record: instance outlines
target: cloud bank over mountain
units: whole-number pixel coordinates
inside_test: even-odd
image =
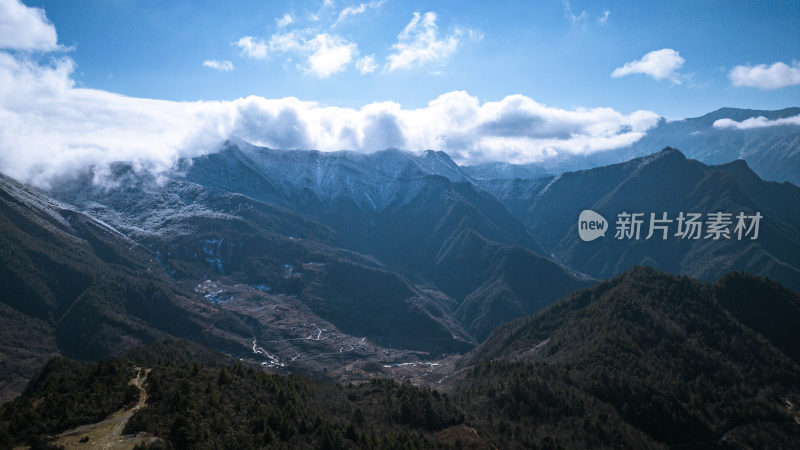
[[[71,173],[93,165],[102,167],[116,161],[131,162],[137,169],[160,171],[170,169],[177,159],[215,151],[225,139],[239,138],[258,145],[287,149],[351,150],[369,152],[391,147],[413,150],[437,149],[448,151],[457,161],[470,163],[493,160],[519,163],[540,161],[563,153],[582,154],[631,145],[659,120],[655,113],[645,111],[623,114],[610,108],[580,108],[569,110],[549,107],[523,95],[510,95],[501,100],[483,102],[463,91],[446,92],[418,109],[407,109],[394,102],[374,102],[357,109],[332,106],[290,97],[275,99],[251,96],[230,101],[179,102],[130,97],[105,91],[78,87],[72,77],[76,65],[68,56],[62,56],[44,64],[29,56],[0,51],[0,170],[14,177],[44,186],[54,177]]]
[[[800,125],[800,115],[795,116],[770,120],[762,116],[754,117],[741,121],[735,121],[729,118],[719,119],[713,123],[713,127],[721,129],[732,128],[741,130],[779,126],[787,126],[791,125],[798,126]]]
[[[173,168],[178,159],[217,151],[226,139],[241,139],[256,145],[284,149],[352,150],[366,153],[392,147],[414,151],[430,149],[447,151],[458,163],[474,164],[491,161],[535,163],[572,155],[584,155],[631,146],[660,122],[657,113],[641,110],[626,114],[612,108],[552,107],[520,94],[497,99],[481,99],[463,90],[448,91],[414,109],[393,101],[375,101],[359,107],[341,107],[293,97],[271,98],[251,96],[225,101],[172,101],[132,97],[80,86],[75,80],[76,65],[67,48],[59,44],[55,27],[40,8],[30,8],[15,0],[0,0],[0,10],[5,18],[0,21],[0,171],[21,180],[45,187],[55,177],[73,174],[94,165],[96,173],[116,161],[131,163],[135,169],[162,172]],[[247,58],[265,59],[274,53],[303,53],[304,69],[324,79],[353,63],[361,74],[378,71],[381,66],[375,55],[360,55],[355,44],[334,34],[288,29],[296,20],[288,14],[276,22],[280,30],[268,41],[247,35],[233,44]],[[434,12],[415,15],[400,35],[382,71],[387,72],[445,58],[459,45],[458,38],[481,39],[477,31],[459,27],[439,33]],[[641,72],[658,79],[677,80],[684,59],[670,48],[649,53],[615,71],[618,76]],[[208,70],[233,71],[233,61],[208,59],[202,63]],[[338,24],[383,4],[378,2],[349,10],[336,20]],[[723,120],[715,126],[743,128],[772,125],[759,122],[730,123]]]

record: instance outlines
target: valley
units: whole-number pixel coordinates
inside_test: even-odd
[[[566,296],[540,312],[497,328],[484,343],[462,356],[452,355],[437,361],[410,360],[360,366],[371,375],[361,378],[353,363],[346,364],[341,377],[331,373],[327,381],[282,373],[293,366],[291,360],[282,366],[268,344],[281,341],[253,341],[250,358],[213,354],[186,341],[162,341],[136,348],[117,361],[90,364],[55,358],[18,398],[4,406],[0,421],[0,439],[24,435],[29,442],[91,435],[90,441],[102,438],[100,430],[120,415],[58,435],[69,416],[40,406],[71,401],[62,387],[71,386],[90,403],[113,397],[105,410],[133,412],[122,434],[148,440],[156,449],[161,441],[188,448],[211,442],[224,446],[389,446],[398,440],[416,448],[457,447],[468,441],[471,448],[556,446],[583,447],[601,443],[648,448],[720,445],[724,448],[749,448],[755,442],[792,447],[800,438],[795,406],[800,400],[799,362],[785,353],[796,342],[786,333],[797,333],[793,325],[800,317],[800,296],[768,280],[736,272],[711,285],[638,266],[617,277]],[[756,298],[769,299],[776,307],[793,313],[784,326],[774,327],[739,312]],[[299,342],[321,343],[339,336],[318,324],[293,330]],[[140,388],[124,389],[131,379],[142,381],[141,363],[151,367],[146,380],[147,400],[143,408]],[[97,389],[111,389],[126,396],[96,396]]]
[[[243,285],[228,285],[207,280],[197,285],[195,290],[222,309],[241,318],[251,327],[253,337],[250,351],[242,351],[228,356],[240,361],[260,366],[273,373],[296,374],[327,379],[340,382],[352,382],[368,380],[377,376],[385,376],[399,381],[414,380],[416,384],[430,384],[438,374],[440,380],[446,367],[452,367],[455,355],[431,355],[427,353],[400,348],[384,347],[380,345],[381,335],[372,338],[353,336],[342,333],[331,323],[322,319],[294,296],[282,294],[269,294],[261,288]],[[448,362],[425,362],[432,356],[438,356]],[[214,327],[213,321],[208,327]]]
[[[681,445],[721,439],[735,447],[758,431],[792,443],[800,434],[787,424],[798,401],[796,326],[800,313],[797,289],[800,191],[796,186],[762,181],[742,162],[708,167],[671,148],[620,164],[536,179],[476,179],[441,152],[409,153],[391,149],[369,155],[271,150],[228,142],[220,152],[179,163],[182,169],[159,179],[121,163],[104,176],[112,188],[97,183],[91,174],[69,180],[45,193],[2,178],[3,244],[7,249],[2,287],[12,295],[3,301],[6,376],[0,383],[9,410],[45,415],[36,404],[67,401],[51,389],[63,371],[82,389],[99,389],[87,379],[86,370],[107,370],[107,366],[45,366],[57,354],[78,360],[108,359],[148,369],[146,414],[119,397],[99,410],[124,413],[74,424],[62,416],[42,421],[39,428],[0,418],[0,438],[10,435],[73,444],[85,434],[96,441],[117,417],[131,417],[123,432],[157,448],[163,442],[191,446],[209,437],[197,424],[208,422],[225,445],[246,446],[249,438],[314,446],[326,440],[370,446],[369,433],[394,433],[421,447],[471,442],[474,448],[546,446],[559,441],[575,448],[601,441],[636,446]],[[644,207],[671,212],[709,208],[760,211],[765,218],[758,241],[618,241],[607,237],[578,243],[577,212],[590,208],[609,218],[619,209]],[[225,418],[221,409],[198,411],[200,402],[220,403],[212,384],[237,396],[249,391],[293,408],[272,412],[234,400]],[[319,418],[331,435],[309,431],[322,411],[308,406],[316,392],[332,390],[323,402],[346,416],[387,401],[372,419]],[[290,383],[278,397],[263,388],[272,383]],[[564,423],[585,430],[570,441]],[[221,431],[223,421],[241,429],[233,436]],[[683,388],[666,383],[666,379],[682,379]],[[292,400],[298,388],[311,396]],[[177,414],[189,406],[191,418]],[[653,407],[667,411],[655,418]]]
[[[800,53],[798,0],[775,2],[591,2],[587,1],[407,2],[379,0],[217,1],[0,0],[0,450],[110,449],[441,450],[693,449],[726,450],[800,449]]]

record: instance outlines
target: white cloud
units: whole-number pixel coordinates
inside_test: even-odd
[[[32,8],[26,6],[18,0],[0,0],[0,48],[16,50],[49,51],[58,49],[56,29],[47,18],[43,10],[39,8]]]
[[[377,63],[376,63],[374,55],[368,55],[363,57],[356,61],[356,68],[361,74],[365,74],[374,72],[377,68]]]
[[[358,55],[357,45],[338,35],[333,35],[326,33],[317,34],[312,37],[306,37],[307,30],[273,35],[270,40],[269,47],[271,51],[287,53],[294,52],[301,54],[306,60],[304,71],[320,78],[327,78],[333,74],[344,70]]]
[[[76,88],[70,76],[75,64],[69,59],[63,58],[45,66],[0,51],[0,170],[12,176],[42,185],[55,176],[71,173],[91,165],[107,165],[115,160],[128,161],[143,169],[167,170],[184,151],[198,148],[199,142],[216,129],[206,119],[208,111],[202,105],[126,97],[104,91]],[[221,118],[218,111],[213,114],[215,122]]]
[[[276,18],[276,24],[278,28],[283,28],[293,23],[294,22],[294,18],[291,14],[287,13],[285,15],[280,18]]]
[[[225,72],[234,70],[234,66],[232,62],[227,60],[206,60],[201,64],[205,67],[211,68],[216,70]]]
[[[256,59],[266,59],[268,55],[268,46],[264,41],[251,36],[245,36],[233,43],[241,49],[242,56],[244,56]]]
[[[355,7],[347,7],[342,10],[339,14],[336,20],[333,25],[334,26],[338,25],[343,21],[349,16],[353,16],[361,14],[365,12],[367,8],[367,4],[362,3]]]
[[[270,99],[252,96],[231,101],[179,102],[129,97],[100,90],[77,88],[71,78],[73,63],[68,57],[43,66],[33,60],[0,52],[0,170],[14,177],[43,186],[55,177],[83,170],[92,165],[103,167],[115,161],[128,161],[138,170],[164,171],[170,169],[178,159],[216,151],[226,138],[239,138],[257,145],[289,149],[307,148],[327,151],[343,149],[370,152],[388,147],[397,147],[411,150],[440,149],[446,151],[459,161],[471,163],[496,160],[520,163],[541,161],[563,154],[583,154],[626,146],[640,139],[659,120],[657,115],[645,110],[626,115],[609,108],[576,109],[570,110],[548,107],[522,95],[512,95],[497,101],[482,102],[462,90],[443,94],[421,108],[407,110],[395,102],[375,102],[357,109],[323,105],[294,98]]]
[[[344,70],[347,65],[351,62],[358,53],[357,46],[347,41],[339,36],[322,33],[307,42],[308,47],[314,52],[308,57],[308,64],[307,71],[320,78],[325,78],[333,74]]]
[[[179,102],[130,97],[100,90],[76,87],[72,77],[75,64],[69,57],[51,58],[45,62],[35,54],[0,52],[0,171],[13,177],[44,187],[56,177],[69,176],[94,166],[101,175],[112,162],[129,162],[135,170],[159,173],[173,168],[179,159],[217,151],[224,140],[232,138],[272,148],[333,150],[348,149],[367,153],[393,146],[410,150],[442,149],[461,162],[475,163],[484,161],[537,162],[563,154],[584,154],[626,146],[640,139],[658,120],[658,115],[644,110],[625,115],[609,108],[577,109],[570,110],[548,107],[520,94],[482,103],[463,91],[448,92],[418,109],[405,109],[396,102],[374,102],[357,109],[323,105],[291,97],[276,99],[251,96],[230,101]],[[241,47],[257,52],[296,51],[309,55],[307,70],[324,77],[341,69],[356,57],[356,46],[337,36],[322,33],[312,36],[289,33],[273,36],[269,44],[246,37],[239,41],[252,44]],[[369,56],[360,60],[362,68],[368,66]],[[416,25],[409,25],[407,34],[414,34]]]
[[[588,17],[586,11],[581,11],[581,13],[576,16],[573,12],[570,4],[568,0],[564,0],[563,2],[565,13],[564,11],[565,18],[567,18],[572,24],[576,24],[583,21]]]
[[[339,35],[331,32],[319,32],[325,27],[309,27],[297,29],[279,31],[270,36],[268,42],[251,36],[244,36],[234,43],[241,49],[242,55],[265,60],[271,54],[282,53],[293,55],[305,62],[296,66],[305,72],[319,78],[326,78],[343,71],[352,63],[361,74],[373,73],[378,67],[374,54],[358,59],[359,53],[358,45]],[[462,37],[476,42],[484,37],[480,31],[466,28],[457,28],[448,36],[440,39],[437,35],[436,14],[431,11],[422,15],[416,11],[411,20],[398,36],[398,42],[392,46],[394,53],[388,55],[384,70],[388,72],[401,69],[406,69],[426,63],[445,59],[456,50]],[[364,13],[367,9],[380,7],[386,0],[380,0],[348,7],[341,10],[336,20],[328,29],[332,28],[348,17]],[[326,4],[323,8],[333,7]]]
[[[622,67],[617,68],[612,72],[611,76],[615,78],[626,76],[632,74],[643,74],[648,75],[657,80],[668,79],[674,83],[681,84],[680,74],[676,71],[684,64],[685,60],[677,51],[669,48],[653,51],[644,55],[641,59],[632,61],[627,63]]]
[[[463,31],[458,29],[448,36],[440,39],[436,36],[438,28],[436,24],[437,16],[435,12],[426,12],[422,17],[419,12],[415,12],[411,20],[397,37],[399,41],[393,45],[394,52],[387,57],[386,70],[390,72],[401,69],[407,69],[430,62],[443,60],[456,51]]]
[[[761,89],[776,89],[796,85],[800,85],[800,61],[794,61],[791,66],[781,62],[777,62],[769,66],[762,64],[754,66],[737,66],[733,68],[729,74],[729,78],[734,86],[743,87],[741,86],[754,87]]]
[[[762,116],[747,119],[740,122],[727,118],[719,119],[714,122],[713,127],[721,129],[729,128],[733,128],[741,130],[779,126],[788,126],[792,125],[796,126],[800,126],[800,115],[795,116],[770,120]]]
[[[603,14],[598,18],[598,23],[602,25],[608,24],[607,23],[610,16],[610,11],[608,10],[604,10]]]
[[[303,50],[305,44],[303,39],[298,32],[293,31],[281,34],[273,34],[270,39],[269,48],[274,52],[290,52]]]
[[[358,15],[362,14],[368,10],[366,9],[372,9],[380,7],[386,0],[380,0],[367,3],[361,3],[357,6],[349,6],[342,9],[339,14],[335,22],[333,23],[333,27],[340,25],[344,21],[349,17]]]

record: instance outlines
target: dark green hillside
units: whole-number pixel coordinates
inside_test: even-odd
[[[460,362],[461,367],[433,385],[438,391],[377,378],[356,385],[336,384],[290,375],[270,375],[187,342],[168,340],[131,350],[121,362],[89,364],[56,359],[36,377],[19,399],[0,408],[0,445],[44,442],[64,428],[97,420],[105,413],[122,407],[131,397],[124,382],[136,364],[152,368],[146,380],[147,403],[128,422],[124,433],[146,432],[159,438],[155,448],[570,448],[654,448],[674,446],[693,448],[791,448],[800,438],[800,369],[781,349],[790,349],[792,311],[797,295],[766,279],[733,273],[713,285],[637,267],[621,276],[567,296],[534,315],[497,328],[484,343]],[[758,315],[754,302],[765,307]]]
[[[277,448],[429,448],[435,445],[435,432],[464,421],[463,416],[448,397],[439,393],[389,381],[376,380],[357,386],[334,385],[299,377],[270,375],[246,369],[238,365],[226,368],[213,369],[171,365],[155,368],[151,373],[146,387],[151,398],[148,408],[132,418],[124,432],[131,433],[146,431],[166,439],[179,448],[192,448],[211,445],[226,448],[272,447]]]
[[[729,312],[738,320],[764,336],[773,344],[800,365],[800,308],[800,294],[789,290],[772,280],[744,273],[730,273],[720,278],[713,286],[715,297],[721,306]]]
[[[56,202],[0,174],[0,293],[2,365],[5,370],[0,371],[0,399],[6,400],[20,391],[25,381],[53,355],[58,354],[80,359],[95,359],[117,357],[136,345],[170,335],[185,337],[219,348],[236,346],[226,339],[205,333],[202,317],[211,307],[191,301],[189,294],[167,278],[153,261],[152,255],[142,247],[101,222],[94,220],[64,204]]]
[[[145,387],[148,395],[147,406],[132,417],[123,433],[128,434],[145,431],[162,438],[161,444],[173,448],[413,448],[455,447],[437,439],[437,432],[464,423],[465,416],[452,399],[445,394],[387,380],[375,380],[357,386],[332,384],[296,376],[271,375],[238,364],[210,367],[194,363],[177,365],[163,360],[151,369]],[[134,364],[127,359],[105,363],[82,363],[59,358],[51,361],[32,381],[21,396],[0,408],[0,447],[10,447],[16,444],[44,445],[53,435],[79,425],[100,421],[109,414],[135,402],[139,392],[127,382],[135,375]],[[132,351],[133,358],[158,359],[182,348],[188,351],[189,359],[209,357],[186,342],[166,341]]]
[[[500,359],[547,362],[565,368],[570,380],[586,392],[615,407],[626,421],[660,441],[673,444],[716,440],[731,429],[745,424],[791,421],[784,401],[796,403],[800,392],[800,368],[780,348],[786,348],[786,336],[792,334],[796,324],[780,320],[782,311],[795,307],[796,297],[758,278],[733,274],[712,286],[688,278],[666,275],[647,268],[638,267],[618,277],[570,295],[535,315],[498,328],[474,353],[473,362]],[[725,306],[738,304],[745,308],[757,308],[754,303],[764,307],[762,316],[744,320],[761,328],[768,319],[773,329],[760,334],[735,317]],[[758,293],[755,297],[730,298],[730,286],[743,295]]]
[[[136,374],[133,364],[126,360],[95,363],[79,362],[59,357],[51,360],[29,383],[22,395],[0,408],[0,447],[7,448],[16,443],[43,444],[47,436],[56,434],[79,425],[100,421],[111,413],[136,402],[139,396],[138,389],[128,385],[129,380]]]
[[[479,341],[485,339],[496,326],[519,317],[529,315],[550,304],[565,293],[592,284],[589,280],[582,281],[568,275],[563,268],[524,248],[505,246],[487,240],[471,229],[466,229],[451,237],[436,256],[435,279],[439,288],[454,298],[459,303],[454,315],[465,327],[473,332]]]
[[[194,363],[178,365],[163,361],[152,368],[145,383],[148,399],[145,407],[131,418],[123,432],[128,435],[144,432],[159,438],[152,448],[358,448],[417,449],[565,448],[658,447],[657,443],[621,420],[616,411],[565,381],[561,370],[540,365],[494,363],[471,369],[450,394],[378,378],[358,385],[333,384],[296,376],[270,375],[238,364],[209,367]],[[0,408],[0,446],[26,444],[44,445],[56,434],[77,425],[99,421],[109,413],[130,405],[139,393],[124,382],[135,372],[130,361],[90,364],[57,359],[47,365],[20,398]],[[157,355],[172,352],[186,342],[162,342],[137,350],[137,354]]]
[[[616,408],[584,391],[570,379],[568,370],[563,367],[540,363],[493,361],[470,368],[455,387],[460,407],[471,412],[472,424],[493,448],[516,449],[538,448],[545,449],[570,448],[660,448],[664,446],[623,420]]]

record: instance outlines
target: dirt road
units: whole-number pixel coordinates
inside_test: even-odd
[[[130,384],[136,386],[140,392],[138,401],[133,407],[115,412],[102,421],[92,424],[84,425],[65,432],[57,436],[52,443],[67,449],[131,449],[136,445],[149,442],[157,438],[141,433],[134,436],[121,435],[128,421],[136,411],[145,406],[147,395],[144,385],[150,370],[137,367],[137,376],[130,380]]]

